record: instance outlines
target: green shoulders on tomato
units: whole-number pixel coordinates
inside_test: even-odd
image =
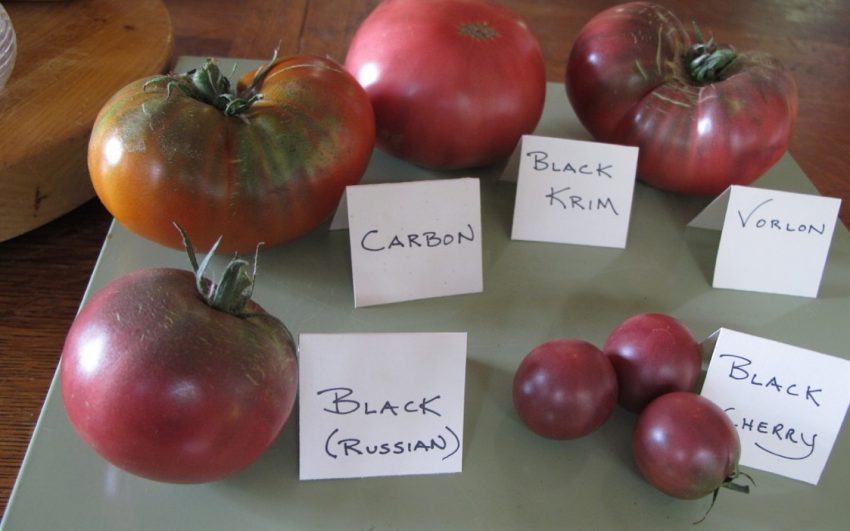
[[[173,227],[175,222],[186,228],[200,248],[210,248],[219,236],[223,236],[220,252],[251,252],[260,241],[270,246],[302,236],[326,220],[336,207],[346,186],[358,183],[365,171],[374,146],[374,115],[368,98],[356,80],[334,61],[320,57],[296,56],[275,61],[247,75],[234,87],[212,61],[189,73],[136,81],[120,90],[105,104],[95,122],[89,145],[88,164],[95,191],[108,210],[133,232],[164,245],[180,249],[181,242]]]

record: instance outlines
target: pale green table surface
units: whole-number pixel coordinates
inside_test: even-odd
[[[681,501],[659,493],[641,477],[632,461],[629,436],[636,417],[619,409],[599,431],[575,441],[552,441],[534,435],[519,422],[511,403],[511,380],[521,358],[538,343],[558,337],[577,337],[601,345],[612,328],[631,314],[650,311],[669,313],[684,321],[700,340],[722,326],[845,358],[850,356],[850,234],[838,225],[818,299],[713,289],[710,282],[720,233],[684,227],[708,203],[708,199],[679,197],[637,184],[627,248],[623,250],[509,240],[515,185],[498,181],[500,168],[464,173],[482,178],[484,293],[354,309],[347,231],[328,231],[326,225],[298,241],[262,252],[255,300],[287,323],[294,333],[467,331],[469,335],[462,474],[299,482],[296,414],[270,451],[247,470],[221,482],[194,486],[168,485],[133,477],[105,463],[78,438],[67,420],[55,377],[2,524],[2,530],[117,530],[190,529],[214,530],[347,529],[687,529],[705,513],[709,500]],[[845,427],[841,433],[818,487],[748,468],[758,485],[749,496],[725,491],[700,529],[847,529],[850,524],[850,435]],[[137,238],[116,223],[107,237],[86,296],[123,273],[149,266],[186,267],[185,255]],[[588,139],[569,107],[562,85],[549,84],[545,114],[537,134]],[[816,191],[787,154],[755,186],[808,193]],[[426,179],[439,176],[376,152],[365,181]],[[197,63],[199,58],[184,58],[180,66]],[[241,70],[257,64],[253,61],[239,61]]]

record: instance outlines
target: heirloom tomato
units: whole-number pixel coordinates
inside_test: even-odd
[[[632,446],[637,465],[641,473],[654,487],[671,496],[686,499],[697,499],[713,493],[715,500],[720,486],[747,493],[749,487],[734,482],[739,476],[750,477],[737,469],[741,450],[738,434],[732,422],[723,410],[713,402],[697,394],[686,392],[671,392],[654,399],[641,413],[633,432]]]
[[[534,130],[542,113],[545,94],[545,72],[543,58],[536,39],[524,22],[508,9],[485,0],[385,0],[367,17],[358,29],[350,46],[345,63],[369,94],[375,111],[378,146],[389,153],[422,166],[443,169],[454,169],[486,165],[509,156],[521,136]]]
[[[596,15],[583,27],[571,49],[566,68],[566,88],[569,99],[580,121],[598,141],[639,146],[638,178],[658,188],[687,194],[716,195],[732,184],[748,185],[770,168],[787,149],[797,117],[798,97],[796,84],[789,70],[776,58],[760,52],[737,53],[730,47],[718,46],[711,38],[706,42],[696,25],[694,41],[681,22],[667,8],[647,2],[634,2],[612,7]]]
[[[522,421],[533,431],[542,436],[555,439],[572,439],[586,435],[597,429],[610,417],[617,402],[617,382],[615,373],[607,357],[595,346],[585,341],[573,339],[558,339],[541,344],[526,355],[515,372],[512,394],[515,408]]]
[[[638,413],[653,399],[667,392],[693,390],[699,379],[702,361],[698,344],[689,330],[678,320],[665,314],[649,313],[635,315],[625,320],[612,331],[603,347],[617,374],[619,389],[619,402],[625,409]]]
[[[118,91],[105,105],[96,119],[89,144],[88,164],[95,191],[108,210],[131,231],[162,244],[178,248],[181,241],[171,225],[176,222],[185,228],[200,248],[209,248],[218,237],[223,235],[222,252],[249,252],[261,241],[270,246],[301,236],[323,222],[334,211],[346,186],[360,181],[374,148],[374,117],[368,97],[354,78],[335,62],[320,57],[297,56],[273,61],[242,79],[234,91],[213,60],[186,74],[162,76],[136,81]]]
[[[196,483],[220,479],[247,467],[270,447],[291,414],[297,390],[297,365],[294,342],[286,326],[249,299],[254,278],[245,271],[246,261],[234,260],[225,270],[220,284],[213,285],[203,277],[206,260],[193,276],[191,272],[167,268],[144,269],[119,277],[97,292],[83,307],[69,330],[62,354],[60,374],[62,397],[70,421],[83,440],[107,461],[131,473],[163,482]]]

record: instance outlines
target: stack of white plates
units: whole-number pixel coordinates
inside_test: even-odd
[[[15,63],[16,53],[16,38],[12,23],[2,5],[0,3],[0,90],[2,90],[11,73]]]

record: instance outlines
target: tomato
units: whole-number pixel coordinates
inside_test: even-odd
[[[701,368],[701,356],[698,344],[686,326],[671,316],[655,313],[633,315],[612,331],[603,347],[617,374],[619,389],[618,402],[629,411],[639,412],[653,399],[667,392],[693,390],[699,379]]]
[[[454,169],[486,165],[510,156],[521,135],[533,132],[541,116],[545,97],[545,67],[537,40],[522,20],[508,9],[485,0],[385,0],[358,27],[344,63],[364,87],[375,109],[378,146],[391,154],[422,166],[443,169]]]
[[[647,2],[632,2],[605,10],[593,17],[582,29],[571,49],[566,68],[566,86],[568,97],[579,119],[598,141],[639,146],[637,177],[658,188],[687,194],[716,195],[732,184],[748,185],[770,168],[787,149],[797,117],[798,93],[792,74],[778,59],[761,52],[736,53],[699,37],[693,42],[682,23],[667,8]]]
[[[213,299],[219,309],[211,306],[196,290],[196,279],[190,272],[167,268],[144,269],[117,278],[95,294],[82,309],[68,332],[61,359],[61,391],[70,422],[85,442],[109,462],[133,474],[164,482],[195,483],[217,480],[245,468],[267,450],[290,417],[297,390],[297,366],[294,343],[286,326],[247,298],[244,282],[248,274],[228,268],[220,285],[243,282],[229,295],[219,286]],[[200,282],[207,291],[210,282]]]
[[[297,56],[275,61],[244,77],[235,94],[213,61],[191,73],[139,80],[118,91],[104,106],[95,121],[89,145],[88,164],[95,191],[108,210],[131,231],[159,243],[176,248],[182,246],[172,224],[176,222],[185,228],[200,248],[210,248],[219,235],[224,237],[220,252],[252,252],[258,241],[272,246],[303,235],[320,224],[334,211],[346,186],[360,181],[374,148],[374,117],[368,97],[353,77],[331,59]]]
[[[712,493],[722,486],[733,486],[732,482],[739,474],[740,440],[732,422],[720,407],[702,396],[687,392],[672,392],[661,396],[650,403],[639,416],[633,433],[632,446],[635,459],[639,470],[648,481],[659,490],[671,496],[687,499],[697,499]]]
[[[513,403],[520,418],[531,430],[542,436],[555,439],[571,439],[587,435],[600,427],[611,416],[617,400],[617,385],[616,376],[610,363],[601,350],[586,341],[571,339],[558,339],[541,344],[526,355],[515,372],[513,383]]]

